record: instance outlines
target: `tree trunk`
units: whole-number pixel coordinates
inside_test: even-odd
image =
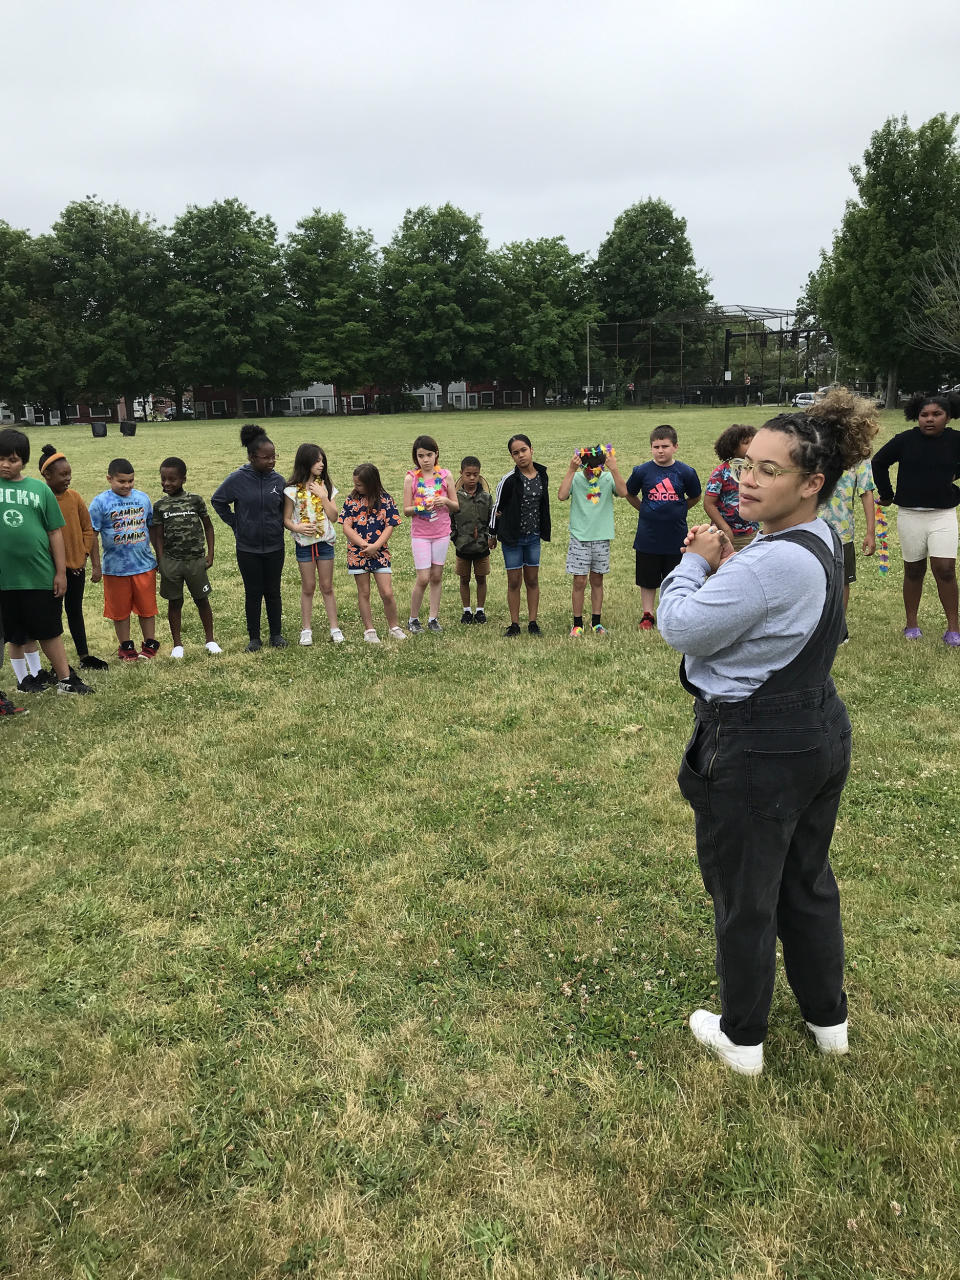
[[[177,385],[173,387],[174,395],[175,417],[179,421],[183,416],[183,399],[184,387]]]
[[[440,385],[440,409],[443,410],[447,408],[448,398],[448,392],[449,382],[441,380]]]
[[[60,422],[62,426],[67,425],[67,417],[65,393],[62,389],[58,389],[56,393],[57,405],[60,416]]]
[[[898,365],[894,363],[888,367],[887,376],[887,385],[885,403],[885,407],[888,409],[897,407],[898,399]]]
[[[339,388],[339,384],[336,382],[332,382],[331,385],[333,389],[334,405],[334,414],[339,415],[343,413]]]
[[[536,377],[533,381],[534,403],[532,406],[539,410],[545,407],[545,400],[546,380],[542,377]]]
[[[123,395],[125,414],[128,420],[136,420],[136,392],[125,388]]]

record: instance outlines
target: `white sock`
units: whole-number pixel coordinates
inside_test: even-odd
[[[24,655],[29,673],[35,676],[41,671],[41,660],[39,651],[28,651]]]
[[[27,664],[25,658],[10,658],[10,665],[19,683],[27,677]]]
[[[463,606],[463,610],[464,614],[472,614],[472,610],[470,606]]]

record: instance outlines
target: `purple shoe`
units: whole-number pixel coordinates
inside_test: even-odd
[[[943,643],[949,647],[960,647],[960,632],[951,630],[947,630],[943,636]]]
[[[922,630],[918,627],[908,627],[903,629],[903,635],[906,640],[916,640],[922,638]]]

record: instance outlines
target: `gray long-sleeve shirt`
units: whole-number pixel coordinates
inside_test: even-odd
[[[748,697],[776,671],[784,668],[800,651],[819,622],[826,596],[826,578],[821,564],[808,550],[797,544],[760,534],[750,545],[725,562],[713,576],[704,558],[687,552],[661,586],[656,626],[669,645],[686,656],[686,675],[706,700],[739,701]],[[829,526],[820,518],[793,528],[817,533],[829,547],[833,545]]]

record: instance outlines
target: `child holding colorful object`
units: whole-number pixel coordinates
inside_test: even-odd
[[[703,500],[704,511],[713,524],[727,536],[736,552],[751,543],[758,532],[759,526],[742,518],[739,509],[739,486],[731,471],[729,463],[731,459],[744,457],[750,442],[757,432],[753,426],[735,424],[725,430],[715,442],[714,449],[720,462],[711,474],[704,489]]]
[[[558,499],[562,502],[570,500],[570,537],[565,571],[573,576],[572,597],[573,624],[569,636],[576,638],[584,634],[583,606],[586,584],[589,576],[591,592],[591,627],[595,634],[606,634],[601,619],[605,576],[610,570],[610,543],[614,536],[614,496],[627,496],[626,485],[620,473],[612,444],[597,444],[579,449],[572,457],[567,472],[559,486]]]
[[[421,633],[423,628],[418,620],[424,594],[429,586],[429,603],[428,630],[435,632],[443,631],[438,617],[441,597],[443,569],[451,538],[451,512],[458,511],[459,505],[450,471],[439,467],[439,445],[429,435],[420,435],[414,440],[411,453],[415,469],[407,472],[404,482],[403,513],[411,517],[411,539],[416,578],[411,597],[409,628],[411,633]]]
[[[960,433],[946,426],[951,419],[960,416],[960,395],[953,393],[914,396],[904,408],[905,417],[917,425],[911,430],[900,433],[881,447],[873,458],[873,473],[879,503],[898,505],[898,529],[904,564],[903,596],[906,618],[903,636],[910,641],[922,637],[918,615],[928,557],[948,626],[942,638],[947,647],[960,647],[956,566],[958,535],[956,508],[960,500],[960,490],[954,481],[960,474]],[[888,469],[895,461],[899,465],[895,493],[891,488]]]
[[[339,513],[334,501],[338,492],[330,480],[325,452],[317,444],[303,443],[297,450],[292,474],[284,493],[284,526],[293,534],[297,564],[301,580],[301,620],[300,646],[312,645],[312,616],[314,597],[319,584],[330,630],[330,638],[335,644],[343,643],[344,637],[339,625],[333,586],[334,550]]]
[[[492,496],[482,475],[480,460],[473,455],[462,458],[461,473],[456,486],[458,510],[451,513],[451,534],[456,554],[455,568],[460,582],[460,593],[463,609],[461,624],[486,624],[485,604],[490,563],[490,545],[488,530],[492,509]],[[471,611],[471,573],[476,581],[477,611]]]
[[[854,498],[859,494],[863,505],[865,520],[865,532],[862,544],[863,555],[872,556],[876,549],[876,504],[874,498],[875,488],[869,459],[864,459],[859,464],[844,471],[841,476],[830,500],[823,512],[823,519],[837,532],[843,546],[844,564],[844,580],[843,603],[845,613],[848,607],[851,584],[856,581],[856,559],[854,543],[855,526],[854,521]]]
[[[102,577],[98,542],[90,520],[88,507],[80,495],[71,487],[72,469],[65,455],[49,444],[42,447],[39,469],[41,475],[56,498],[64,519],[63,533],[66,570],[66,591],[62,601],[81,669],[106,670],[109,664],[89,652],[82,605],[86,580],[86,563],[89,558],[91,565],[91,583],[98,584]]]

